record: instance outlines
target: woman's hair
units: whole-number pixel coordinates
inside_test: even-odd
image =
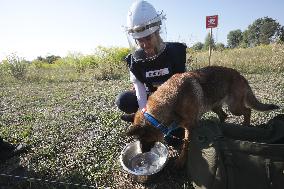
[[[163,42],[163,40],[160,34],[160,29],[156,31],[155,34],[158,39],[158,42],[161,43]]]
[[[153,34],[156,36],[158,45],[157,45],[155,50],[157,54],[160,52],[163,47],[163,40],[160,34],[160,30],[158,30]]]

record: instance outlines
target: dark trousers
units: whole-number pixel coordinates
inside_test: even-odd
[[[119,109],[124,112],[128,114],[133,113],[134,113],[138,110],[139,106],[138,104],[136,95],[135,90],[128,90],[130,91],[126,91],[119,94],[116,99],[116,104]]]

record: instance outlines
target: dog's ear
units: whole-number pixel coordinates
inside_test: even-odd
[[[127,136],[142,136],[144,134],[145,130],[142,126],[138,125],[132,125],[128,131],[126,133]]]

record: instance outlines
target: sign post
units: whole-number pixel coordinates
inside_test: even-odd
[[[212,49],[211,45],[212,41],[212,28],[214,28],[218,26],[218,15],[214,15],[212,16],[206,16],[206,29],[209,28],[210,28],[210,32],[209,41],[210,39],[209,46],[209,67],[211,64],[211,55]]]

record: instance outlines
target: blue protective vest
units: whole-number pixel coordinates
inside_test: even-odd
[[[138,80],[145,84],[147,88],[147,92],[154,92],[157,88],[159,86],[167,80],[176,73],[181,73],[185,72],[186,68],[185,64],[186,62],[186,45],[182,43],[172,42],[167,42],[165,49],[159,56],[154,59],[144,59],[145,55],[143,50],[137,50],[134,54],[130,54],[125,58],[127,63],[130,70],[135,76]]]

